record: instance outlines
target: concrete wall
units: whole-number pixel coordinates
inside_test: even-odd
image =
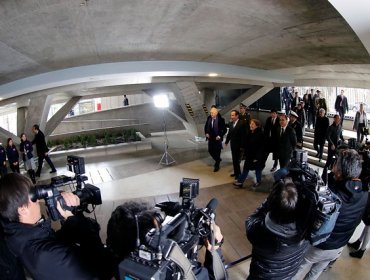
[[[144,135],[147,135],[152,132],[159,132],[163,131],[163,118],[165,118],[166,124],[166,128],[168,131],[175,130],[181,130],[185,128],[181,121],[174,117],[166,110],[157,109],[152,103],[147,103],[145,104],[135,105],[108,110],[104,110],[97,112],[71,117],[64,121],[53,131],[52,135],[78,132],[93,129],[104,129],[119,126],[122,128],[130,127],[134,127]]]

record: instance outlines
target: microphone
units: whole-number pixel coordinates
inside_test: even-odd
[[[216,198],[212,198],[207,205],[203,210],[203,213],[209,216],[209,215],[213,214],[215,210],[218,205],[218,200]]]

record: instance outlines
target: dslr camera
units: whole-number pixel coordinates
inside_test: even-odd
[[[85,173],[84,158],[76,156],[67,156],[67,165],[70,171],[75,173],[75,177],[64,176],[64,175],[55,177],[51,179],[51,183],[48,185],[35,185],[30,191],[30,197],[33,202],[41,199],[45,199],[45,203],[49,215],[53,221],[61,219],[60,213],[57,209],[57,202],[60,202],[62,208],[72,211],[75,214],[82,212],[92,213],[94,210],[96,205],[102,204],[100,189],[92,184],[84,183],[88,178],[81,174]],[[76,207],[68,207],[65,203],[58,188],[68,185],[75,190],[71,191],[80,198],[80,205]],[[90,204],[92,206],[92,210],[88,208]]]
[[[141,245],[138,237],[137,248],[125,259],[119,265],[119,271],[120,279],[130,280],[133,279],[150,279],[154,280],[175,279],[184,279],[184,272],[189,269],[183,267],[184,263],[193,263],[197,262],[198,243],[205,238],[208,238],[211,233],[211,223],[214,221],[215,215],[214,211],[218,203],[217,199],[212,199],[205,208],[196,208],[194,204],[194,199],[199,193],[199,179],[184,178],[180,185],[180,191],[179,196],[183,198],[181,205],[176,202],[163,202],[155,206],[167,215],[174,215],[170,220],[159,225],[159,228],[154,228],[146,233],[145,243]],[[180,251],[182,256],[187,260],[184,262],[179,262],[177,257],[174,257],[176,250]],[[139,227],[136,232],[139,233]]]

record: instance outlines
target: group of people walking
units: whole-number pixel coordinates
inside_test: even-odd
[[[240,111],[232,110],[230,114],[230,122],[228,126],[229,130],[225,142],[226,147],[230,142],[234,172],[230,175],[235,178],[234,185],[238,188],[242,188],[250,170],[255,170],[256,176],[256,181],[252,187],[254,189],[258,187],[261,183],[263,170],[269,153],[273,153],[274,165],[270,172],[276,171],[278,160],[281,168],[288,166],[293,150],[300,144],[297,141],[296,130],[303,130],[297,121],[295,124],[297,116],[293,111],[290,115],[292,120],[288,126],[289,121],[288,116],[284,114],[278,115],[277,110],[271,110],[271,115],[266,121],[264,128],[258,119],[251,118],[250,114],[246,111],[246,107],[242,102],[240,105]],[[220,167],[223,139],[227,131],[227,126],[224,119],[218,113],[217,109],[214,105],[211,109],[211,113],[207,120],[205,127],[205,134],[208,141],[208,149],[210,154],[215,161],[214,168],[214,172],[218,171]],[[245,159],[243,169],[240,168],[240,161]]]
[[[25,170],[26,170],[33,183],[36,183],[36,177],[40,177],[43,161],[46,160],[49,165],[51,169],[50,173],[54,173],[57,171],[55,167],[48,154],[49,150],[47,146],[43,132],[40,130],[38,125],[33,125],[32,130],[35,136],[33,140],[29,141],[25,133],[21,133],[20,139],[19,152],[12,138],[7,138],[7,144],[5,148],[0,145],[0,158],[1,166],[0,173],[1,177],[8,173],[7,165],[13,173],[20,173],[20,157],[19,153],[20,151],[22,162],[23,160]],[[36,145],[37,154],[38,158],[38,165],[36,170],[35,159],[33,153],[33,145]]]

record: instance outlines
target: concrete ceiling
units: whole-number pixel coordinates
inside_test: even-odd
[[[205,83],[210,82],[215,86],[222,83],[233,84],[261,85],[265,83],[307,85],[332,85],[370,88],[370,58],[362,31],[360,38],[338,11],[327,0],[228,0],[87,0],[1,0],[0,5],[0,91],[1,105],[12,101],[13,97],[43,92],[49,94],[57,92],[69,95],[88,95],[122,91],[135,85],[134,89],[147,88],[153,83],[164,83],[184,79]],[[210,72],[218,73],[217,77],[207,77]],[[353,5],[358,11],[364,7]]]

